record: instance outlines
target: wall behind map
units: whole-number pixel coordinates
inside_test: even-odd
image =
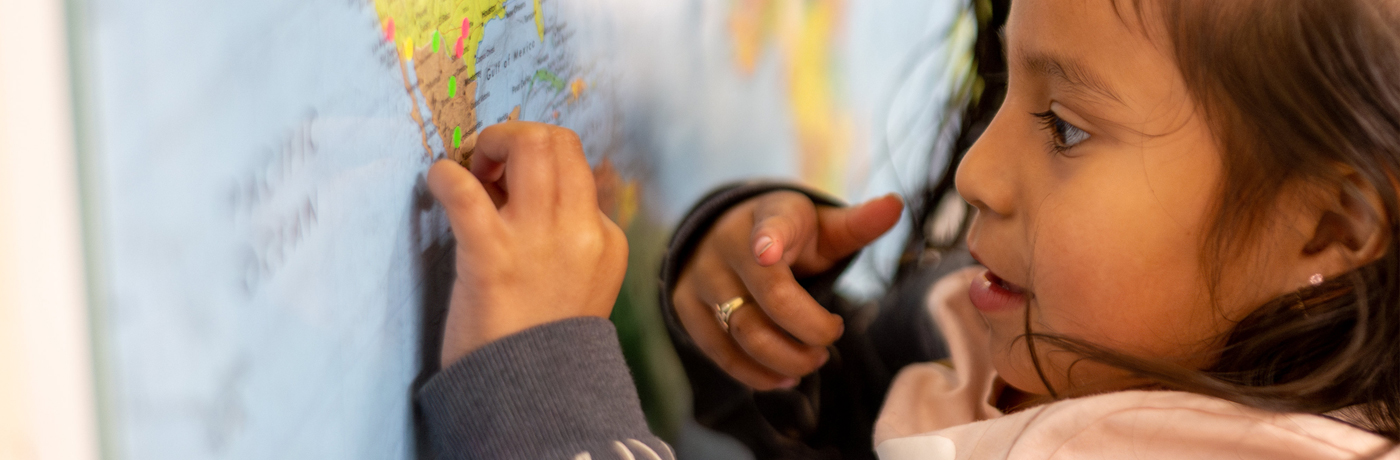
[[[20,460],[94,459],[99,453],[84,291],[78,193],[71,107],[67,74],[67,42],[65,38],[62,3],[55,1],[0,2],[0,458]]]

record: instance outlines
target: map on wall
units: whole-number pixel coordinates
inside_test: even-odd
[[[728,181],[758,177],[800,181],[853,200],[914,187],[928,176],[929,153],[950,81],[965,58],[945,45],[970,31],[959,0],[254,0],[210,3],[175,0],[82,0],[72,29],[83,53],[77,63],[85,166],[99,172],[86,187],[96,309],[94,315],[104,447],[111,457],[124,459],[411,458],[416,455],[411,388],[421,379],[451,274],[451,239],[444,217],[426,192],[423,174],[437,158],[467,161],[482,128],[508,119],[552,123],[578,131],[598,182],[600,205],[632,239],[634,285],[654,285],[655,260],[668,230],[703,192]],[[652,350],[665,333],[656,324],[655,299],[637,290],[624,310],[634,328],[619,326],[641,385],[667,381],[664,353],[633,358],[632,349]]]

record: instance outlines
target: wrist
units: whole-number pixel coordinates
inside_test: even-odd
[[[450,320],[445,331],[441,353],[440,366],[444,369],[469,356],[475,352],[494,343],[537,328],[564,321],[576,319],[591,318],[607,320],[608,318],[595,315],[576,315],[554,318],[543,319],[527,323],[521,323],[483,328],[478,327],[460,328],[454,328]]]
[[[445,321],[440,361],[441,366],[445,368],[485,346],[513,335],[541,326],[573,318],[594,317],[608,319],[611,303],[597,315],[584,312],[572,312],[566,309],[552,308],[545,309],[533,308],[538,306],[500,300],[485,300],[469,294],[480,291],[459,283],[453,289]]]

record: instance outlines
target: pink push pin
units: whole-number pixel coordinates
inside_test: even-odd
[[[385,40],[388,41],[393,41],[395,34],[395,27],[393,17],[388,18],[384,26]]]
[[[470,29],[471,25],[469,19],[464,18],[462,28],[462,33],[455,45],[455,51],[454,58],[461,58],[464,51],[465,38],[470,34]]]

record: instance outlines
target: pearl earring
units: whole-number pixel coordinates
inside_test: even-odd
[[[1322,274],[1318,273],[1310,276],[1309,280],[1309,284],[1315,287],[1320,285],[1324,282],[1324,278]]]

